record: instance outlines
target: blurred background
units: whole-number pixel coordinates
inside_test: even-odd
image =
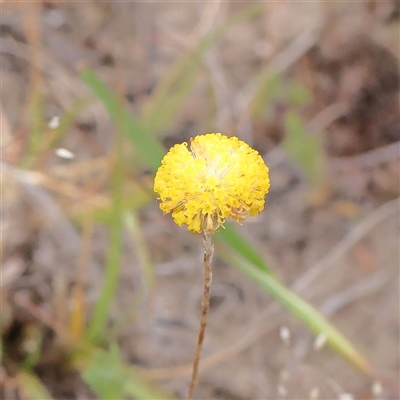
[[[153,175],[168,147],[202,133],[215,132],[238,136],[260,152],[270,169],[271,187],[264,212],[235,228],[239,239],[230,249],[257,259],[272,269],[276,277],[315,307],[366,356],[385,380],[375,381],[324,344],[324,336],[316,336],[258,284],[228,263],[225,250],[216,246],[210,314],[201,364],[200,382],[194,397],[202,399],[398,399],[399,366],[399,162],[400,158],[399,63],[399,5],[398,1],[328,2],[258,2],[254,1],[174,2],[88,2],[31,1],[1,1],[1,167],[2,171],[1,244],[1,387],[3,399],[168,399],[185,397],[191,373],[191,364],[197,336],[202,290],[202,238],[176,226],[170,216],[161,216],[153,189]]]

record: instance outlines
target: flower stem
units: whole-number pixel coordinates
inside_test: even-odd
[[[204,258],[203,266],[204,284],[202,302],[202,310],[198,335],[198,339],[193,362],[192,376],[187,399],[190,400],[193,398],[194,389],[198,382],[197,381],[200,358],[202,348],[207,324],[207,318],[209,309],[210,297],[210,292],[212,280],[212,275],[211,266],[214,249],[211,241],[212,233],[207,232],[203,232]]]

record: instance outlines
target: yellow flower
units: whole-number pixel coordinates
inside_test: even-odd
[[[160,207],[164,214],[171,212],[175,222],[181,227],[185,223],[190,231],[197,232],[215,232],[230,217],[241,223],[248,215],[253,216],[259,214],[263,210],[265,202],[264,198],[270,187],[269,170],[259,153],[244,142],[235,137],[229,138],[219,133],[211,133],[191,138],[189,147],[186,142],[172,147],[164,157],[155,177],[154,189],[159,195],[161,202]]]

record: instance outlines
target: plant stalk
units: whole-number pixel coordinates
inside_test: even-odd
[[[202,310],[198,335],[198,339],[194,357],[191,381],[187,398],[187,400],[191,400],[193,397],[194,390],[198,382],[198,374],[200,358],[202,348],[207,324],[207,319],[210,301],[210,292],[212,280],[212,273],[211,266],[214,249],[211,240],[212,234],[207,232],[203,232],[204,258],[203,266],[204,284],[202,300]]]

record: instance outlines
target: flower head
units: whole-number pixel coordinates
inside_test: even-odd
[[[214,232],[224,224],[225,220],[231,217],[240,223],[245,219],[247,215],[253,216],[259,214],[263,210],[265,202],[264,198],[270,187],[269,170],[259,153],[253,149],[249,145],[235,137],[229,138],[219,133],[211,133],[204,135],[200,135],[190,140],[190,144],[185,143],[174,145],[164,157],[155,177],[154,189],[159,195],[161,202],[160,207],[164,214],[172,212],[173,219],[180,227],[185,223],[190,231],[197,232]]]

